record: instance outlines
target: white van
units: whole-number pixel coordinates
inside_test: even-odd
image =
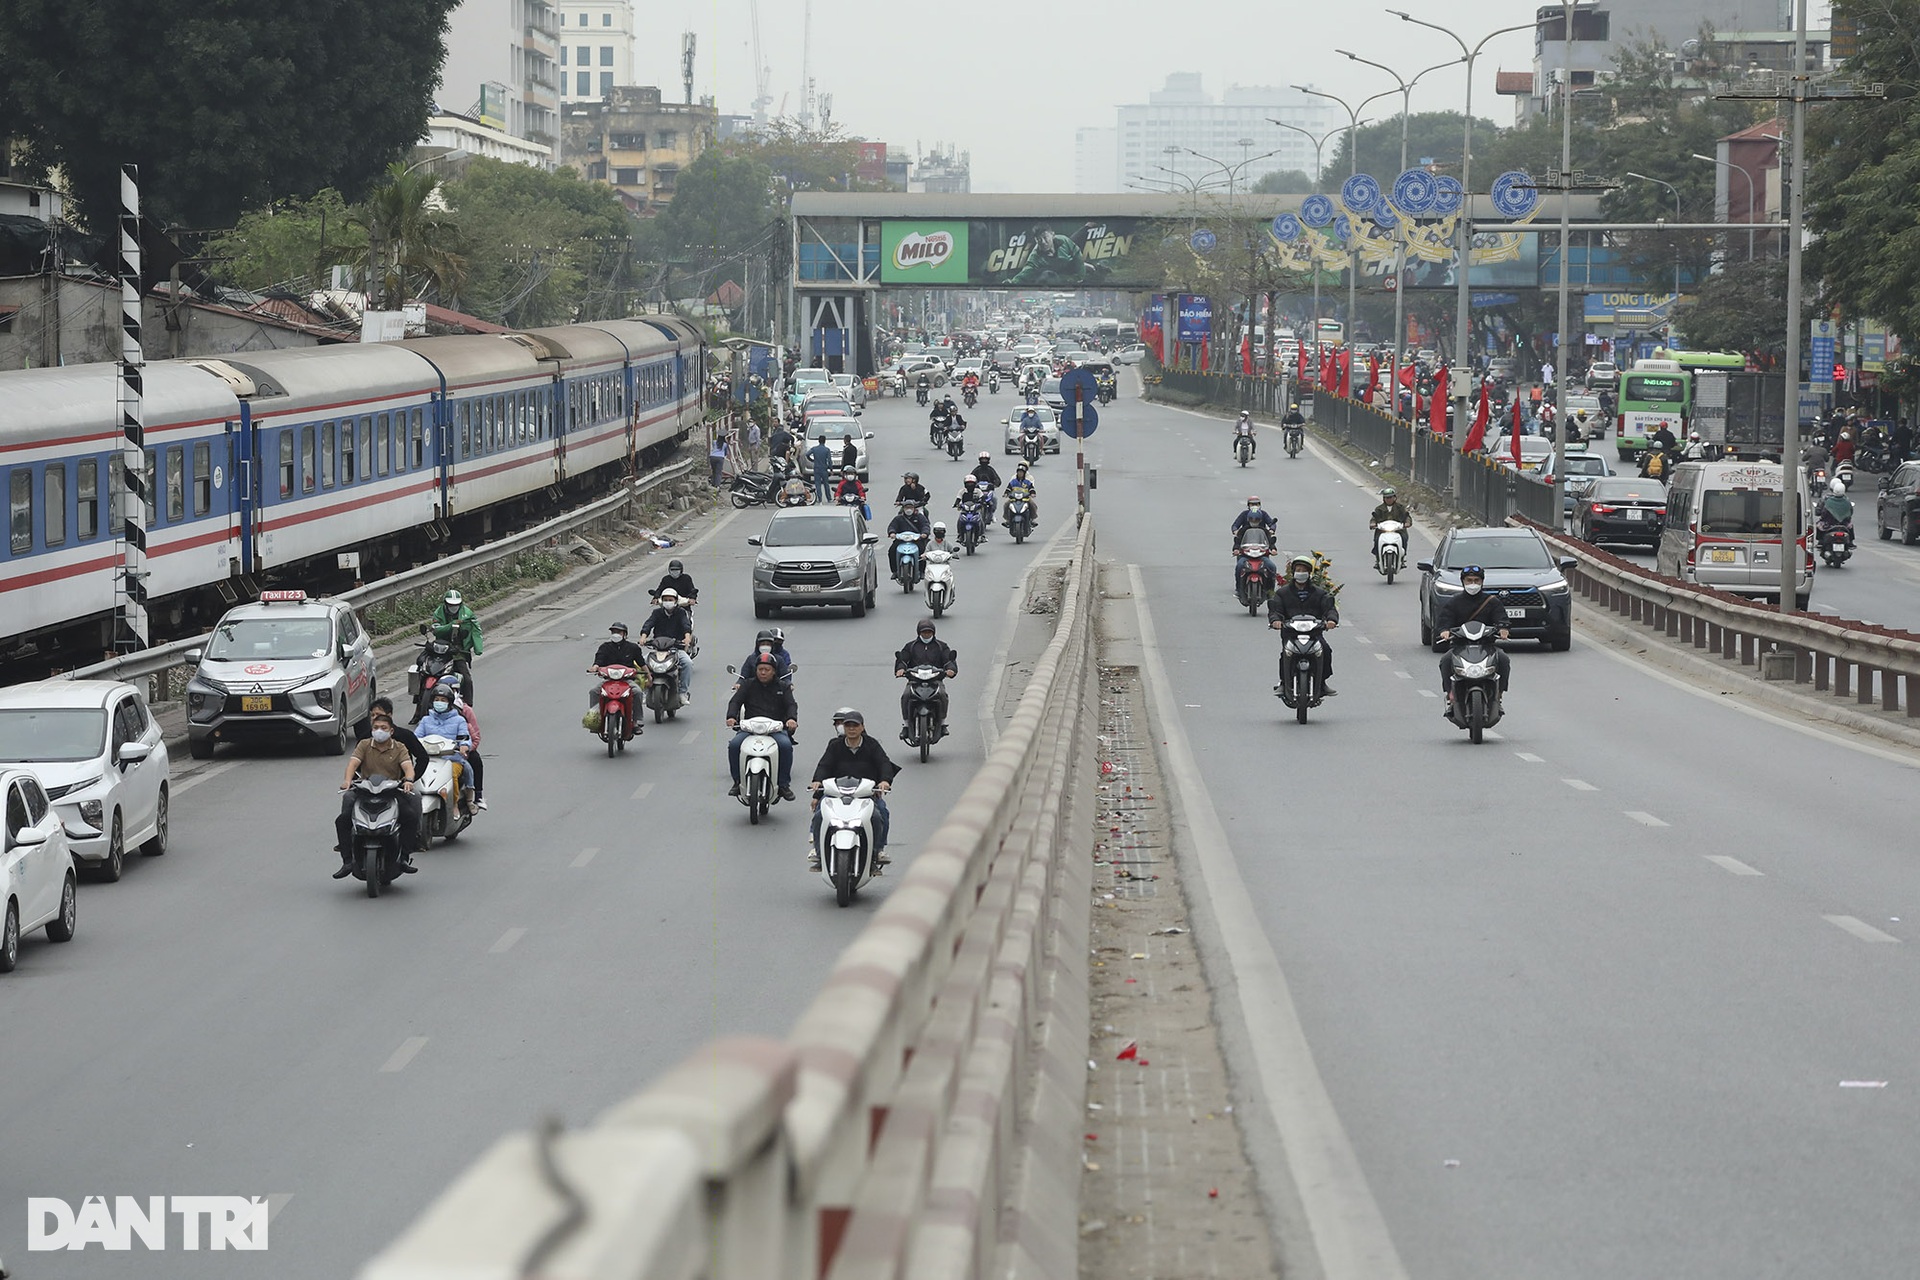
[[[1657,554],[1656,572],[1685,582],[1774,601],[1779,600],[1782,514],[1783,470],[1779,464],[1693,461],[1677,465],[1668,484],[1666,521]],[[1803,482],[1798,507],[1796,607],[1806,609],[1812,586],[1813,560],[1808,548],[1809,496]]]

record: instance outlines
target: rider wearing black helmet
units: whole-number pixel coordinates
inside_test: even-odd
[[[698,591],[691,578],[686,572],[683,561],[677,558],[669,560],[666,573],[650,594],[656,600],[661,593],[669,589],[676,591],[684,604],[690,607],[698,600]]]
[[[903,482],[894,499],[896,507],[911,502],[924,508],[930,504],[930,492],[921,484],[919,474],[913,470],[903,474]]]
[[[1451,642],[1455,629],[1469,621],[1479,621],[1496,630],[1501,639],[1508,638],[1504,610],[1499,603],[1499,594],[1484,591],[1485,571],[1480,565],[1469,565],[1461,571],[1461,592],[1447,597],[1434,620],[1437,643]],[[1441,656],[1440,668],[1444,697],[1443,714],[1451,714],[1451,653]],[[1497,670],[1502,693],[1508,688],[1511,661],[1505,651],[1496,649]]]
[[[610,624],[608,638],[600,643],[593,658],[592,667],[597,669],[609,666],[622,666],[630,668],[637,674],[632,678],[637,680],[639,672],[644,669],[644,653],[642,647],[628,639],[628,627],[623,621]],[[588,707],[596,710],[600,705],[600,688],[597,683],[589,690]],[[644,731],[644,718],[637,716],[632,719],[631,732],[636,734]]]
[[[1314,564],[1310,555],[1295,555],[1289,560],[1286,573],[1268,603],[1269,626],[1278,630],[1290,618],[1310,616],[1320,618],[1329,632],[1339,624],[1337,604],[1332,593],[1313,582]],[[1323,657],[1320,674],[1320,692],[1323,697],[1337,696],[1328,682],[1331,676],[1331,644],[1324,632],[1321,639]]]
[[[915,637],[898,651],[895,662],[896,678],[904,678],[911,668],[924,665],[940,668],[950,680],[957,677],[957,651],[937,638],[935,620],[924,616],[917,624]],[[949,699],[943,687],[938,699],[937,712],[941,736],[945,735]],[[911,713],[912,699],[909,691],[903,691],[901,699],[902,724],[901,737],[904,742],[908,735],[907,720]]]

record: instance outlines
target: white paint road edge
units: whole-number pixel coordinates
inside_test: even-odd
[[[1220,930],[1222,943],[1232,963],[1243,1017],[1255,1062],[1257,1083],[1282,1137],[1288,1163],[1326,1280],[1407,1280],[1408,1275],[1315,1062],[1278,959],[1256,913],[1225,832],[1185,734],[1146,600],[1140,568],[1127,566],[1143,651],[1143,673],[1165,737],[1167,771],[1177,788],[1190,826],[1200,883]]]

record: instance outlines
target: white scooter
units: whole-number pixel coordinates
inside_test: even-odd
[[[1405,544],[1404,525],[1399,521],[1385,520],[1376,526],[1379,535],[1376,562],[1377,572],[1383,574],[1390,585],[1405,565]]]
[[[769,717],[750,717],[740,721],[739,726],[750,735],[741,743],[740,758],[741,779],[739,801],[749,809],[750,822],[756,826],[778,799],[776,783],[779,747],[774,735],[782,730],[782,723]]]
[[[956,595],[952,552],[940,544],[932,544],[923,553],[923,585],[926,602],[933,616],[938,619],[952,604]]]
[[[849,906],[858,890],[871,880],[874,869],[874,846],[875,784],[869,779],[846,777],[820,783],[820,819],[816,840],[821,874],[834,889],[838,906]]]
[[[457,838],[473,822],[473,813],[459,805],[460,781],[456,776],[456,766],[465,769],[458,757],[459,748],[456,742],[443,736],[429,734],[420,739],[422,749],[430,759],[417,787],[421,807],[420,830],[423,841],[430,844],[435,837],[450,842]]]

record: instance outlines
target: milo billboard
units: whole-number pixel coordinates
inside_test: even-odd
[[[889,221],[883,223],[881,277],[884,283],[907,285],[964,285],[969,283],[969,226],[963,221]]]

